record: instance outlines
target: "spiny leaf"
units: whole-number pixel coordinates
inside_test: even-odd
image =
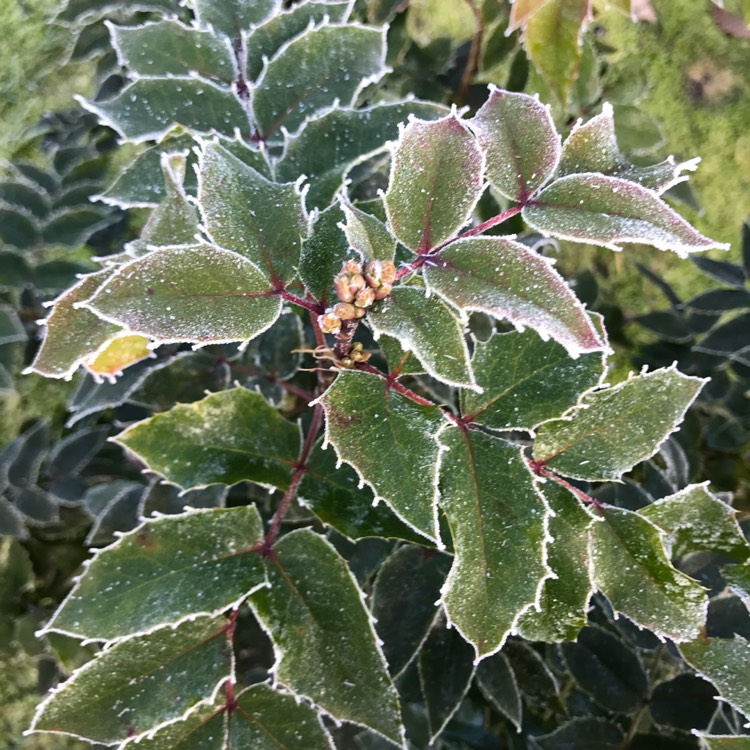
[[[454,113],[447,117],[433,122],[412,119],[402,131],[394,148],[389,187],[384,199],[389,224],[395,236],[407,247],[415,252],[424,253],[453,236],[467,223],[483,191],[484,156],[474,137]]]
[[[344,215],[338,205],[334,204],[319,214],[314,212],[308,237],[303,246],[299,267],[299,274],[308,291],[317,299],[323,303],[337,299],[332,279],[341,269],[343,263],[349,256],[349,249],[346,237],[339,225]]]
[[[592,321],[581,304],[548,260],[518,242],[501,237],[474,237],[455,241],[426,263],[424,274],[425,282],[429,288],[463,311],[476,310],[485,312],[497,318],[506,319],[518,327],[531,327],[544,337],[552,337],[564,346],[572,357],[584,352],[601,351],[604,345]]]
[[[498,651],[514,628],[521,614],[537,601],[542,583],[549,575],[546,559],[548,507],[538,491],[519,447],[498,438],[476,431],[447,428],[438,435],[442,449],[440,467],[440,504],[449,522],[455,553],[454,563],[442,592],[442,598],[449,619],[474,647],[478,660]]]
[[[560,344],[550,341],[544,341],[533,331],[494,334],[488,341],[475,343],[472,364],[478,384],[484,391],[480,394],[466,390],[461,391],[461,413],[475,421],[497,429],[518,429],[530,431],[540,423],[558,416],[575,404],[582,393],[600,383],[605,367],[602,354],[595,352],[584,354],[573,360]]]
[[[728,247],[705,237],[694,229],[651,190],[624,179],[593,173],[562,176],[543,190],[523,209],[523,216],[530,226],[554,237],[603,246],[615,250],[621,249],[619,243],[627,242],[648,244],[662,250],[673,250],[682,256],[693,251]]]
[[[438,539],[437,516],[434,485],[438,451],[435,435],[443,421],[438,408],[414,403],[387,386],[385,380],[371,374],[347,371],[341,373],[320,400],[326,412],[326,440],[332,444],[340,458],[353,466],[362,479],[372,486],[377,496],[385,500],[397,515],[414,530],[433,541]]]
[[[199,402],[178,405],[169,411],[134,424],[117,436],[116,441],[135,454],[152,470],[164,475],[168,480],[186,489],[215,483],[232,484],[246,480],[283,489],[289,484],[300,446],[300,429],[287,420],[258,393],[240,387],[209,395]]]
[[[250,340],[271,326],[281,312],[281,300],[274,295],[269,283],[254,264],[240,255],[208,244],[191,246],[165,247],[119,267],[88,301],[85,307],[107,320],[118,323],[133,333],[138,333],[160,342],[191,342],[202,344]]]
[[[39,707],[31,730],[71,734],[97,742],[110,744],[141,735],[158,725],[182,716],[199,702],[210,700],[222,683],[231,677],[233,669],[232,651],[226,635],[228,620],[223,617],[200,617],[173,628],[168,626],[115,644],[78,670]]]
[[[364,261],[369,262],[375,260],[394,260],[396,248],[396,241],[387,228],[378,218],[359,209],[352,205],[347,201],[342,201],[341,206],[346,218],[344,232],[350,246],[361,254]]]
[[[574,478],[597,481],[618,479],[637,464],[653,455],[662,443],[680,424],[687,410],[706,381],[681,374],[673,366],[630,378],[616,386],[585,394],[576,408],[566,417],[544,423],[539,429],[534,446],[534,458],[561,473]]]
[[[194,6],[198,24],[204,27],[210,27],[231,39],[235,39],[239,37],[240,32],[260,23],[276,12],[281,4],[281,0],[194,0]]]
[[[706,622],[707,600],[704,590],[690,578],[677,570],[669,562],[658,529],[643,517],[627,510],[606,506],[599,509],[602,520],[594,524],[591,531],[592,582],[607,598],[615,611],[625,615],[639,626],[648,628],[658,636],[681,642],[694,638]]]
[[[147,521],[96,555],[44,630],[97,640],[118,639],[147,631],[159,625],[177,623],[193,615],[218,613],[227,609],[266,583],[260,556],[249,548],[262,537],[261,519],[254,505],[234,508],[197,511]]]
[[[276,679],[297,694],[307,697],[333,717],[367,726],[401,746],[403,742],[397,695],[391,682],[360,592],[345,562],[327,541],[309,529],[300,529],[287,534],[276,544],[274,557],[267,566],[270,588],[254,593],[249,602],[274,642],[277,658],[274,670]]]
[[[445,302],[433,295],[427,296],[425,290],[419,287],[402,286],[393,290],[391,295],[370,309],[367,320],[377,338],[382,334],[390,335],[398,340],[405,351],[412,351],[430,375],[450,385],[476,389],[476,382],[472,371],[462,325],[455,313]]]
[[[480,144],[486,153],[488,182],[501,194],[515,201],[524,202],[555,173],[560,157],[560,137],[557,132],[548,109],[535,98],[524,94],[509,92],[490,85],[490,96],[470,122]]]

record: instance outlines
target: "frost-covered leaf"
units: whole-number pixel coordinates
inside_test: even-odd
[[[535,737],[532,741],[531,750],[620,750],[623,745],[623,732],[616,724],[607,719],[586,716],[575,718],[561,725],[551,733]]]
[[[389,231],[385,224],[376,217],[357,208],[346,201],[341,204],[346,220],[344,231],[349,245],[362,256],[365,263],[375,260],[394,260],[396,249],[396,241]]]
[[[747,717],[750,718],[750,683],[747,678],[750,671],[750,644],[739,635],[734,638],[711,638],[701,637],[689,643],[680,644],[680,651],[685,659],[698,673],[717,687],[722,698]]]
[[[438,407],[418,405],[388,387],[384,379],[365,373],[344,371],[320,399],[326,413],[326,438],[334,447],[339,457],[354,467],[359,474],[405,523],[433,542],[438,538],[435,480],[438,449],[435,435],[443,422]]]
[[[216,142],[203,147],[200,163],[199,203],[205,228],[216,243],[251,260],[275,282],[289,282],[295,275],[300,256],[301,244],[307,233],[307,220],[301,194],[293,183],[272,183]]]
[[[219,132],[231,137],[237,129],[249,137],[248,115],[242,105],[229,88],[206,80],[187,78],[141,79],[133,82],[112,99],[101,102],[82,101],[83,105],[128,140],[137,143],[165,136],[177,123],[200,133]]]
[[[32,725],[32,730],[72,734],[97,742],[112,744],[144,733],[158,725],[181,717],[197,703],[211,699],[220,685],[231,676],[233,669],[231,646],[226,635],[228,620],[223,617],[201,617],[173,628],[168,626],[118,643],[102,652],[78,671],[41,705]]]
[[[191,342],[202,344],[250,340],[271,326],[281,312],[281,301],[273,292],[268,281],[254,264],[237,253],[206,244],[159,249],[120,267],[86,303],[86,307],[107,320],[118,323],[133,333],[138,333],[161,343],[176,342]]]
[[[96,232],[113,223],[113,215],[108,208],[101,206],[87,206],[83,208],[64,208],[55,212],[43,226],[41,238],[44,243],[55,245],[65,245],[74,247],[83,244]]]
[[[370,309],[367,320],[376,337],[385,334],[397,339],[405,351],[412,351],[430,375],[448,384],[468,388],[476,388],[476,382],[472,371],[461,322],[449,306],[434,295],[428,296],[423,288],[402,286],[395,288],[390,296]]]
[[[384,201],[390,227],[396,237],[407,247],[415,252],[425,253],[454,235],[467,223],[483,191],[484,156],[473,135],[454,113],[447,117],[431,122],[414,119],[401,131],[399,140],[394,147],[389,186]]]
[[[712,735],[698,734],[703,745],[708,750],[750,750],[750,737],[743,735]]]
[[[480,144],[486,153],[486,169],[488,182],[501,194],[515,201],[524,202],[555,173],[560,156],[560,137],[556,130],[549,111],[538,99],[524,94],[505,91],[491,85],[489,98],[470,122]]]
[[[598,510],[603,520],[593,524],[590,534],[592,582],[607,598],[615,611],[625,615],[639,626],[648,628],[658,636],[681,642],[694,638],[706,622],[707,598],[702,587],[670,564],[658,529],[647,520],[633,512],[613,507],[603,507]]]
[[[563,145],[558,174],[563,175],[586,172],[595,172],[625,179],[639,184],[660,194],[674,185],[687,179],[682,173],[686,171],[693,171],[697,165],[697,159],[677,164],[672,156],[660,163],[644,167],[637,166],[628,161],[619,148],[616,136],[613,109],[611,105],[604,103],[602,112],[586,122],[578,121]]]
[[[381,566],[373,588],[372,599],[372,612],[376,622],[376,630],[383,643],[383,649],[391,674],[398,675],[409,665],[425,640],[439,612],[436,605],[440,596],[440,589],[450,568],[451,560],[447,555],[413,545],[404,545],[395,551]]]
[[[583,396],[578,407],[564,418],[547,422],[540,426],[534,446],[534,459],[565,475],[580,479],[599,481],[618,479],[637,464],[653,455],[662,443],[680,424],[687,410],[706,381],[685,375],[671,367],[632,377],[616,386],[588,393]]]
[[[668,546],[673,558],[698,550],[720,552],[740,562],[746,561],[750,555],[750,548],[738,523],[736,511],[708,490],[708,483],[690,486],[677,493],[661,499],[638,512],[660,528],[669,541]]]
[[[139,335],[118,334],[90,357],[84,361],[87,370],[97,375],[103,375],[111,378],[119,374],[127,367],[152,355],[148,339]]]
[[[689,252],[728,247],[702,236],[652,191],[629,180],[593,173],[562,176],[540,192],[522,211],[524,218],[531,227],[555,237],[603,246],[615,250],[620,250],[620,243],[639,243],[651,245],[662,250],[672,250],[683,255]]]
[[[230,43],[209,32],[187,26],[175,20],[169,20],[133,27],[109,26],[113,44],[121,64],[129,69],[130,76],[152,78],[187,77],[195,74],[207,79],[215,79],[229,85],[236,77],[234,60]]]
[[[18,316],[14,308],[9,305],[0,304],[0,346],[11,343],[23,342],[27,340],[27,335],[23,325]]]
[[[374,631],[360,591],[345,562],[328,542],[310,529],[300,529],[287,534],[276,544],[274,557],[267,565],[270,588],[257,591],[250,599],[251,605],[274,643],[277,660],[273,670],[276,680],[299,695],[306,696],[336,719],[349,721],[369,727],[400,745],[403,741],[397,695],[388,675],[385,661],[377,645]]]
[[[472,420],[496,429],[520,429],[529,431],[542,422],[558,416],[575,404],[582,393],[598,384],[604,372],[603,355],[596,352],[586,353],[573,360],[562,346],[552,341],[544,341],[533,331],[494,334],[487,342],[475,342],[472,364],[478,384],[484,391],[480,394],[466,390],[461,391],[461,412]]]
[[[89,310],[78,305],[89,299],[111,275],[111,270],[104,270],[84,277],[73,287],[58,298],[45,324],[46,331],[44,340],[29,370],[48,377],[68,378],[83,360],[95,351],[120,330],[119,326],[103,320]]]
[[[0,204],[16,207],[20,207],[42,221],[50,212],[51,206],[48,193],[35,185],[24,182],[8,179],[0,183]]]
[[[731,589],[745,602],[746,606],[750,609],[750,564],[742,565],[727,565],[722,568],[722,574]]]
[[[246,480],[283,489],[289,484],[300,445],[300,428],[287,420],[258,393],[240,387],[209,395],[199,402],[178,405],[169,411],[137,423],[118,435],[116,441],[137,455],[150,469],[165,476],[168,480],[186,489],[215,483],[232,484]]]
[[[308,291],[317,299],[323,303],[337,299],[332,279],[341,269],[343,263],[349,256],[349,249],[346,237],[339,225],[343,217],[342,211],[338,205],[333,205],[322,212],[314,216],[308,239],[304,242],[299,267],[299,274]]]
[[[593,522],[591,515],[583,508],[580,502],[570,491],[556,483],[548,482],[541,489],[554,515],[549,520],[549,532],[554,541],[548,548],[548,564],[557,578],[548,578],[544,581],[539,600],[540,609],[531,608],[519,619],[518,630],[527,639],[533,641],[556,642],[573,640],[587,621],[587,612],[592,591],[589,575],[590,556],[588,546],[588,530]]]
[[[202,27],[209,27],[233,40],[237,39],[242,31],[262,22],[278,10],[282,0],[194,0],[194,5],[197,21]]]
[[[31,249],[41,242],[41,233],[39,224],[33,214],[18,206],[0,204],[0,242],[20,250]]]
[[[503,653],[499,652],[483,660],[478,666],[476,674],[476,682],[487,701],[498,711],[512,722],[517,730],[521,730],[522,712],[521,696],[515,676],[508,660]]]
[[[518,446],[478,431],[447,428],[438,436],[442,447],[440,463],[440,505],[448,520],[455,550],[454,564],[442,592],[442,598],[449,620],[474,647],[478,660],[498,651],[524,611],[536,602],[542,582],[549,574],[546,559],[548,509]]]
[[[229,717],[229,748],[240,750],[244,749],[261,750],[333,750],[332,741],[321,720],[320,714],[312,707],[299,701],[292,695],[275,690],[266,684],[256,684],[242,691],[236,698],[236,707]]]
[[[549,261],[522,244],[502,237],[474,237],[455,241],[426,264],[424,274],[427,287],[463,311],[475,310],[485,312],[497,318],[507,319],[519,328],[527,326],[535,330],[545,337],[552,337],[564,346],[573,357],[585,352],[602,350],[604,344],[592,320],[563,279],[553,268]]]
[[[436,119],[446,114],[447,110],[441,105],[413,100],[397,102],[382,102],[364,109],[344,108],[335,108],[307,122],[296,135],[285,134],[285,145],[284,152],[277,165],[277,179],[293,181],[304,173],[311,186],[305,198],[308,206],[324,208],[333,201],[335,193],[342,187],[346,173],[356,164],[373,154],[384,149],[387,141],[398,137],[398,125],[412,114],[424,120]]]
[[[712,329],[700,342],[695,345],[695,351],[725,357],[729,360],[750,367],[750,313],[743,313]]]
[[[175,623],[196,614],[217,613],[226,609],[266,583],[260,556],[250,549],[263,535],[260,516],[254,505],[233,508],[195,511],[149,521],[121,537],[117,542],[97,553],[44,630],[97,640],[112,640],[143,632],[162,624]]]
[[[308,116],[331,106],[337,101],[346,106],[352,105],[357,95],[365,83],[379,80],[387,70],[385,63],[385,29],[352,24],[324,24],[304,32],[284,45],[266,65],[253,90],[252,105],[258,128],[265,139],[270,139],[282,126],[291,132],[298,128]]]

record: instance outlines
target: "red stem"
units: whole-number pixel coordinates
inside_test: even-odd
[[[279,289],[276,293],[283,299],[306,309],[311,312],[320,315],[325,311],[324,307],[320,303],[299,297],[289,292],[285,289]]]
[[[526,460],[528,464],[536,475],[550,479],[571,492],[579,499],[585,503],[590,505],[598,511],[603,511],[603,505],[597,500],[568,482],[546,466],[543,461]]]

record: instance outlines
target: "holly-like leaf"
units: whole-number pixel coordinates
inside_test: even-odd
[[[550,534],[554,541],[548,548],[548,565],[557,577],[545,579],[539,600],[539,609],[530,609],[519,619],[518,630],[527,640],[553,643],[574,640],[587,621],[587,614],[590,598],[593,593],[589,577],[590,558],[587,532],[593,523],[592,517],[570,491],[556,483],[549,482],[541,488],[554,515],[550,518],[549,525]]]
[[[508,660],[503,653],[499,652],[482,661],[478,666],[476,673],[476,682],[487,701],[498,711],[512,722],[519,732],[521,728],[522,714],[521,696],[515,676]]]
[[[120,330],[119,326],[103,320],[89,310],[80,307],[80,303],[90,298],[112,274],[109,269],[85,276],[74,286],[56,300],[52,311],[45,322],[46,334],[41,346],[28,371],[38,373],[47,377],[69,379],[77,367],[87,356],[96,351],[107,341]]]
[[[119,642],[104,651],[76,672],[41,704],[32,724],[31,730],[71,734],[96,742],[111,744],[141,735],[158,725],[181,717],[198,703],[211,700],[222,683],[231,678],[233,667],[232,651],[226,635],[228,620],[224,617],[201,617],[184,622],[175,628],[169,626]]]
[[[575,173],[594,172],[621,178],[637,183],[660,194],[671,187],[688,179],[682,172],[695,170],[698,163],[696,159],[677,164],[671,155],[667,160],[655,165],[640,167],[629,162],[620,150],[616,136],[613,109],[609,103],[604,103],[602,112],[585,123],[579,120],[564,143],[558,172],[561,176]]]
[[[553,268],[551,262],[520,243],[501,237],[474,238],[458,239],[426,264],[424,274],[427,286],[462,311],[475,310],[485,312],[499,319],[507,319],[519,328],[529,326],[545,337],[551,337],[563,345],[573,357],[585,352],[603,350],[604,344],[591,318],[562,278]]]
[[[289,484],[300,446],[300,428],[287,420],[258,393],[240,387],[212,394],[198,402],[178,405],[169,411],[134,424],[117,436],[116,441],[137,455],[150,469],[165,476],[167,480],[187,489],[216,483],[231,484],[246,480],[283,489]]]
[[[722,698],[747,717],[750,718],[750,687],[747,676],[750,671],[750,644],[740,636],[733,638],[711,638],[701,637],[689,643],[680,644],[680,651],[685,659],[698,673],[717,687]]]
[[[377,339],[383,333],[397,339],[405,351],[412,351],[429,374],[447,384],[467,388],[477,388],[470,362],[462,325],[457,316],[445,302],[433,295],[428,296],[423,288],[403,286],[394,289],[390,296],[370,309],[367,320]]]
[[[313,708],[289,694],[275,690],[266,684],[256,684],[242,691],[236,698],[236,705],[229,718],[229,748],[260,750],[333,750],[333,743],[322,722],[320,714]]]
[[[708,490],[708,483],[690,486],[677,493],[661,499],[638,512],[660,528],[668,541],[667,547],[672,557],[679,557],[697,550],[720,552],[739,562],[745,562],[750,556],[750,547],[737,521],[736,511]]]
[[[307,121],[296,135],[285,134],[285,149],[277,165],[276,179],[295,180],[304,174],[311,185],[306,197],[308,207],[324,208],[332,202],[337,191],[343,186],[346,173],[355,165],[385,148],[388,141],[398,137],[398,125],[412,115],[428,121],[446,115],[447,109],[441,105],[413,100],[396,102],[381,102],[367,108],[358,109],[337,107]]]
[[[352,24],[324,24],[307,30],[284,45],[265,66],[253,91],[252,104],[258,128],[266,140],[279,131],[282,126],[291,132],[298,128],[313,113],[326,109],[338,101],[345,106],[352,105],[363,86],[380,79],[387,70],[385,63],[385,29]],[[290,79],[295,81],[294,87],[289,85]]]
[[[714,735],[698,734],[704,746],[708,750],[750,750],[750,737],[742,735]]]
[[[576,408],[564,418],[547,422],[540,426],[534,446],[534,459],[565,475],[580,479],[599,481],[618,479],[637,464],[653,455],[662,443],[680,424],[686,412],[706,381],[698,378],[683,375],[673,366],[630,378],[616,386],[585,394]]]
[[[362,595],[346,563],[328,542],[310,529],[300,529],[287,534],[276,544],[274,557],[267,566],[270,587],[254,593],[249,602],[274,643],[277,660],[273,670],[276,680],[301,696],[305,696],[336,719],[349,721],[369,727],[401,746],[403,741],[397,695],[388,675],[385,661],[378,646],[370,618],[362,600]]]
[[[522,211],[524,218],[530,226],[544,233],[559,238],[603,246],[620,251],[620,243],[639,243],[651,245],[662,250],[673,250],[682,256],[690,252],[715,248],[729,248],[701,235],[652,191],[640,185],[621,178],[593,173],[562,176],[540,192]]]
[[[260,23],[276,12],[281,4],[281,0],[195,0],[194,5],[197,21],[200,26],[211,28],[233,40],[239,38],[240,32]]]
[[[658,636],[680,642],[694,639],[705,623],[707,608],[707,598],[703,589],[693,580],[673,567],[669,561],[658,529],[650,522],[633,512],[603,505],[599,510],[602,520],[594,524],[590,533],[591,542],[592,582],[607,598],[615,611],[625,615],[639,626],[648,628]]]
[[[343,263],[349,256],[349,246],[345,235],[339,225],[343,217],[342,211],[338,205],[333,205],[320,213],[314,212],[308,239],[304,242],[299,267],[299,274],[308,291],[317,299],[323,303],[337,298],[332,279],[341,269]]]
[[[442,449],[440,463],[440,504],[449,522],[455,553],[454,563],[442,592],[442,598],[449,620],[474,647],[478,660],[499,650],[525,610],[537,602],[542,582],[551,574],[546,562],[548,509],[518,446],[478,431],[447,428],[438,435]]]
[[[454,113],[447,117],[433,122],[412,119],[402,131],[394,148],[389,187],[384,200],[389,224],[395,236],[407,247],[415,252],[425,253],[455,235],[468,221],[483,191],[484,155],[473,135]]]
[[[531,431],[536,425],[558,416],[575,404],[582,393],[600,383],[605,369],[603,354],[594,352],[572,359],[561,345],[551,341],[544,341],[533,331],[494,334],[488,341],[475,343],[472,364],[478,384],[483,390],[481,394],[465,390],[461,391],[461,413],[475,421],[496,429],[515,429]]]
[[[147,521],[95,555],[70,593],[44,630],[97,640],[118,639],[147,631],[161,624],[174,624],[197,614],[217,614],[240,602],[251,592],[266,584],[261,557],[251,549],[263,534],[260,516],[254,506],[196,511]]]
[[[341,373],[320,400],[326,412],[326,440],[333,445],[340,459],[352,465],[363,481],[372,487],[377,497],[383,499],[401,519],[417,532],[433,541],[438,539],[438,528],[435,481],[439,447],[434,436],[444,422],[437,407],[417,405],[387,386],[385,380],[366,373],[345,371]]]
[[[118,334],[84,362],[86,369],[97,375],[102,375],[112,378],[120,373],[127,367],[152,355],[147,338],[138,335]]]
[[[556,130],[548,108],[536,98],[524,94],[505,91],[491,85],[489,98],[470,122],[480,144],[486,153],[487,179],[496,190],[506,197],[523,203],[555,173],[560,157],[560,137]]]
[[[204,145],[200,160],[199,202],[205,227],[214,241],[219,245],[251,260],[276,283],[292,281],[299,261],[302,241],[307,235],[307,218],[299,190],[293,183],[273,183],[217,143]]]
[[[108,24],[114,47],[121,65],[127,67],[132,77],[141,78],[158,78],[199,76],[205,79],[212,79],[229,84],[237,77],[232,49],[227,40],[219,38],[212,33],[187,26],[174,19],[132,27],[122,27]]]
[[[191,342],[202,344],[250,340],[271,326],[281,312],[281,300],[273,292],[268,281],[254,264],[236,253],[206,244],[190,246],[165,247],[119,267],[86,303],[86,308],[108,321],[117,323],[131,332],[143,335],[160,343],[177,342]]]
[[[743,565],[730,565],[722,567],[722,574],[730,588],[745,602],[746,606],[750,609],[750,565],[745,564]]]
[[[361,254],[365,263],[375,260],[394,260],[396,248],[396,241],[389,231],[385,224],[376,217],[361,210],[352,205],[347,201],[342,201],[341,205],[346,219],[344,227],[344,232],[350,246]]]

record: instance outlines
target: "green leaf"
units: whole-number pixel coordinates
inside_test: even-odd
[[[383,649],[391,674],[397,675],[403,672],[419,651],[440,611],[436,606],[440,593],[451,563],[450,556],[413,545],[404,545],[395,551],[381,566],[373,588],[372,599],[372,612],[375,619],[377,633],[383,643]]]
[[[341,204],[346,220],[344,231],[349,244],[354,250],[360,253],[364,262],[368,263],[374,260],[383,260],[394,261],[396,249],[396,241],[389,231],[385,224],[376,217],[361,210],[344,200]]]
[[[120,330],[119,326],[103,320],[89,310],[78,305],[90,298],[111,276],[111,270],[104,270],[83,277],[79,282],[56,300],[51,313],[45,322],[46,334],[41,346],[27,372],[36,372],[47,377],[69,379],[80,363]]]
[[[210,27],[233,40],[239,38],[240,32],[260,23],[276,12],[281,4],[281,0],[194,0],[194,5],[197,21],[202,27]]]
[[[32,724],[31,730],[71,734],[97,742],[112,744],[143,734],[158,725],[181,717],[198,703],[212,700],[219,688],[233,673],[233,656],[227,633],[228,620],[223,617],[201,617],[184,622],[175,628],[169,626],[118,643],[102,652],[76,672],[41,704]]]
[[[305,31],[312,24],[319,25],[327,16],[331,23],[339,23],[346,20],[351,10],[351,3],[347,0],[306,0],[285,10],[275,13],[263,23],[250,30],[245,37],[246,61],[246,76],[248,80],[256,80],[261,73],[264,65],[264,57],[270,59],[282,45]]]
[[[240,602],[253,591],[266,584],[261,557],[250,549],[263,535],[261,519],[254,505],[227,509],[194,510],[181,514],[147,521],[95,555],[70,593],[44,630],[95,640],[118,639],[147,631],[161,624],[174,624],[198,614],[217,614]]]
[[[385,150],[387,141],[397,138],[399,124],[412,114],[425,120],[436,119],[446,114],[446,108],[437,104],[412,100],[407,101],[379,103],[364,109],[335,108],[306,122],[296,135],[284,134],[285,145],[283,154],[277,165],[277,179],[295,180],[304,174],[311,185],[305,199],[309,207],[327,207],[333,200],[336,193],[343,185],[346,173],[355,165],[380,151]]]
[[[468,222],[483,191],[484,156],[476,140],[463,123],[454,113],[444,118],[431,122],[414,119],[401,131],[399,140],[394,148],[389,187],[384,200],[389,224],[395,236],[407,247],[416,252],[425,253],[453,236]]]
[[[229,88],[204,80],[189,78],[173,78],[169,79],[142,79],[134,81],[112,99],[102,102],[80,101],[82,105],[119,133],[124,138],[135,143],[159,139],[165,135],[178,123],[200,133],[209,133],[216,131],[231,137],[237,129],[247,136],[249,128],[248,116],[242,105]]]
[[[507,319],[519,328],[529,326],[545,337],[552,337],[564,346],[573,358],[585,352],[601,351],[604,345],[590,317],[561,276],[554,270],[550,261],[522,244],[503,237],[474,237],[455,241],[425,265],[424,278],[428,287],[462,311],[475,310],[485,312],[499,319]]]
[[[245,480],[283,489],[288,486],[300,448],[300,432],[298,427],[284,418],[260,394],[239,387],[209,395],[201,401],[176,406],[169,411],[134,424],[116,437],[115,441],[134,453],[153,471],[160,473],[169,481],[187,489],[217,483],[230,485]]]
[[[236,253],[206,244],[159,249],[119,267],[88,301],[85,307],[106,320],[117,323],[130,331],[156,340],[161,343],[188,342],[203,344],[250,340],[271,326],[281,312],[281,299],[274,295],[268,282],[254,264]]]
[[[665,551],[658,529],[650,522],[633,512],[603,505],[598,510],[603,520],[594,524],[591,531],[592,582],[607,598],[615,611],[625,615],[640,627],[648,628],[659,637],[681,642],[694,638],[705,623],[708,600],[702,587],[671,565]]]
[[[739,562],[745,562],[750,556],[750,548],[737,521],[736,511],[710,492],[707,483],[692,485],[671,496],[662,498],[638,512],[662,530],[667,540],[667,547],[673,559],[698,550],[720,552]]]
[[[746,736],[730,735],[712,735],[698,734],[705,748],[709,750],[750,750],[750,737]]]
[[[9,305],[0,304],[0,346],[10,343],[25,342],[27,339],[27,335],[23,325],[14,308]]]
[[[425,290],[419,287],[402,286],[394,289],[390,296],[368,310],[367,320],[376,338],[383,334],[396,338],[405,351],[412,351],[430,375],[450,385],[476,389],[476,382],[472,371],[461,322],[451,308],[435,295],[427,296]]]
[[[653,455],[662,443],[680,424],[685,414],[706,381],[698,378],[683,375],[674,366],[631,377],[616,386],[585,394],[576,408],[563,418],[547,422],[540,426],[534,446],[534,458],[566,476],[595,481],[618,479],[637,464]]]
[[[8,245],[21,250],[26,250],[34,247],[41,242],[40,226],[37,219],[25,209],[20,207],[0,204],[0,241],[4,245]]]
[[[485,698],[494,708],[513,723],[517,731],[521,731],[522,713],[521,697],[514,673],[505,655],[500,652],[483,660],[478,666],[476,673],[476,682]]]
[[[720,693],[720,697],[750,719],[750,683],[747,678],[750,671],[750,646],[746,640],[739,635],[732,639],[702,637],[691,642],[680,644],[680,651],[685,659],[698,673],[717,687]]]
[[[64,208],[51,215],[42,229],[42,242],[53,245],[66,245],[75,247],[85,243],[92,234],[113,223],[113,218],[110,210],[102,206],[88,206],[84,208]]]
[[[582,393],[600,383],[605,371],[603,353],[594,352],[581,355],[578,359],[572,359],[562,346],[552,341],[544,341],[533,331],[494,334],[487,342],[475,342],[472,365],[478,384],[484,391],[480,394],[465,390],[460,393],[462,414],[471,416],[471,420],[498,429],[514,429],[532,431],[534,427],[561,414],[577,402]]]
[[[229,718],[229,742],[227,747],[236,750],[332,750],[333,744],[318,712],[306,704],[300,702],[293,696],[273,689],[265,684],[258,684],[243,690],[236,698],[236,706]]]
[[[401,746],[403,742],[397,695],[391,681],[360,591],[345,562],[328,542],[308,528],[287,533],[276,545],[274,558],[267,566],[270,587],[252,595],[250,604],[274,643],[277,660],[273,670],[276,680],[298,695],[306,697],[335,718],[367,726]]]
[[[542,7],[548,0],[512,0],[512,5],[509,23],[506,34],[508,34],[524,25],[534,13]]]
[[[522,210],[524,218],[530,226],[546,234],[563,239],[598,245],[615,250],[621,250],[619,243],[626,242],[648,244],[662,250],[673,250],[682,256],[693,251],[728,247],[705,237],[694,229],[651,190],[624,179],[591,173],[563,176],[543,190]]]
[[[486,153],[488,182],[501,194],[515,201],[524,202],[555,173],[560,157],[560,137],[556,130],[549,111],[538,99],[525,94],[509,92],[490,85],[490,96],[470,122],[480,144]]]
[[[117,53],[120,64],[128,68],[132,78],[158,78],[199,76],[204,79],[213,79],[230,85],[237,76],[232,50],[228,40],[217,38],[214,34],[187,26],[173,19],[134,27],[123,27],[107,24],[110,30],[113,46]]]
[[[343,215],[338,205],[333,205],[320,213],[314,212],[308,238],[304,241],[299,267],[299,274],[308,291],[323,304],[338,299],[333,284],[333,277],[340,272],[343,262],[349,257],[350,251],[346,237],[339,225]]]
[[[549,545],[547,563],[556,577],[544,580],[539,601],[539,609],[530,609],[519,619],[518,630],[527,640],[552,643],[574,640],[586,623],[590,598],[593,593],[589,577],[590,555],[588,545],[588,531],[593,523],[592,517],[570,491],[556,483],[548,482],[541,489],[553,513],[549,523],[549,532],[555,543]]]
[[[326,414],[326,441],[333,445],[339,458],[352,466],[362,480],[373,488],[377,498],[385,501],[398,517],[417,532],[433,541],[439,540],[435,482],[438,447],[435,436],[443,422],[438,407],[418,405],[388,387],[385,380],[367,373],[343,371],[320,399]]]
[[[750,609],[750,565],[746,564],[744,565],[727,565],[722,568],[722,574],[730,588],[744,601],[746,606]]]
[[[312,511],[320,520],[351,540],[373,537],[397,539],[423,544],[426,539],[401,521],[387,505],[373,506],[374,495],[369,488],[359,486],[360,480],[355,471],[348,465],[340,465],[334,450],[323,450],[317,445],[308,461],[307,469],[300,485],[298,493],[300,504]]]
[[[564,107],[579,72],[582,56],[581,37],[589,15],[591,4],[590,0],[549,0],[527,20],[524,37],[524,42],[529,59]]]
[[[538,736],[533,739],[532,750],[619,750],[623,747],[624,737],[622,730],[612,720],[595,717],[586,716],[574,718],[562,724],[549,734]],[[659,740],[664,740],[662,735]]]
[[[0,183],[0,203],[9,207],[19,207],[30,213],[38,219],[43,220],[49,213],[51,209],[50,201],[47,192],[32,184],[24,182],[17,182],[9,179]]]
[[[251,260],[276,283],[291,281],[295,275],[300,256],[302,240],[307,236],[307,219],[301,194],[294,183],[272,183],[217,143],[204,145],[200,159],[199,203],[204,224],[209,234],[216,243]]]
[[[551,574],[546,562],[548,510],[545,500],[536,488],[534,478],[526,464],[520,447],[479,431],[447,428],[438,435],[442,450],[439,470],[440,482],[440,506],[447,516],[455,549],[454,563],[442,592],[442,599],[449,619],[474,647],[478,661],[500,650],[509,634],[513,631],[522,613],[537,602],[543,581]]]
[[[398,375],[421,374],[425,374],[425,369],[410,350],[405,352],[398,340],[386,335],[381,335],[377,342],[381,349],[387,361],[389,367],[389,371],[392,375],[398,367]]]
[[[639,184],[660,194],[671,187],[688,179],[682,172],[695,170],[699,160],[692,160],[677,164],[672,156],[660,163],[644,167],[637,166],[629,162],[620,150],[616,137],[613,110],[612,106],[605,102],[601,113],[584,123],[579,120],[564,143],[559,168],[559,176],[584,172],[595,172],[625,179]]]
[[[351,24],[325,24],[310,28],[284,45],[266,65],[254,88],[252,104],[258,128],[266,141],[283,127],[292,132],[304,123],[306,118],[334,104],[337,100],[345,106],[353,105],[357,96],[364,85],[377,81],[385,74],[385,29]],[[289,85],[289,80],[294,80],[294,86]]]

